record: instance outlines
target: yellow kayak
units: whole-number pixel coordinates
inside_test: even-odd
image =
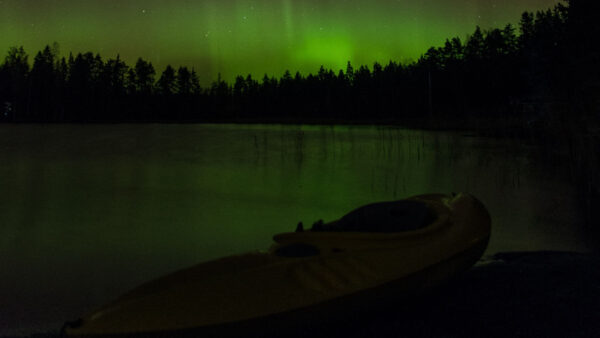
[[[138,287],[76,322],[66,326],[65,333],[71,336],[109,336],[116,335],[194,332],[202,334],[203,330],[217,332],[233,327],[243,330],[253,325],[276,325],[276,322],[296,317],[303,321],[314,313],[325,313],[375,304],[383,298],[401,300],[437,285],[470,268],[483,254],[490,237],[490,217],[484,206],[473,196],[462,193],[449,195],[437,194],[415,196],[400,201],[377,203],[358,208],[336,221],[328,223],[317,222],[311,230],[278,234],[274,236],[275,243],[268,251],[231,256],[200,264],[151,281]]]

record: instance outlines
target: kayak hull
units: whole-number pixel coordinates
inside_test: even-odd
[[[83,319],[78,327],[69,327],[65,331],[68,336],[206,336],[231,337],[243,335],[277,335],[282,332],[296,331],[328,321],[344,318],[413,297],[450,279],[472,266],[484,252],[490,236],[490,217],[482,204],[470,195],[461,194],[455,197],[443,195],[421,195],[414,198],[428,203],[436,212],[436,221],[424,229],[396,234],[321,233],[308,232],[279,234],[274,237],[276,243],[269,253],[254,253],[226,258],[201,264],[158,279],[141,286]],[[297,243],[308,243],[318,249],[317,254],[306,257],[280,257],[274,254],[278,249]]]

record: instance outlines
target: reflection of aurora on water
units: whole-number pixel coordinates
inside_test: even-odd
[[[582,213],[576,190],[569,178],[572,169],[569,161],[544,162],[539,147],[521,139],[466,137],[457,132],[434,132],[381,127],[246,125],[54,125],[0,124],[0,218],[0,300],[0,336],[58,328],[66,319],[73,319],[147,280],[206,260],[270,247],[273,234],[294,230],[299,220],[308,224],[319,219],[328,222],[361,205],[429,192],[468,191],[482,200],[492,215],[492,234],[487,254],[503,251],[527,251],[546,250],[591,251],[590,236],[581,225]]]
[[[298,70],[304,74],[316,72],[321,64],[336,71],[346,66],[347,60],[356,65],[365,64],[371,66],[375,60],[385,64],[391,59],[398,61],[416,60],[431,46],[441,45],[447,37],[458,36],[464,39],[478,24],[484,28],[501,27],[510,22],[516,25],[523,11],[543,9],[553,6],[557,0],[512,0],[495,3],[481,0],[435,1],[350,0],[346,1],[239,0],[173,1],[150,0],[108,1],[103,0],[85,1],[70,0],[53,2],[7,0],[0,2],[0,52],[21,44],[32,54],[55,41],[59,43],[63,54],[91,51],[100,53],[104,57],[113,57],[119,54],[130,65],[140,56],[152,62],[160,73],[167,64],[195,67],[204,85],[217,77],[219,71],[228,82],[236,75],[252,73],[255,78],[261,78],[264,73],[279,77],[288,69],[293,73]]]

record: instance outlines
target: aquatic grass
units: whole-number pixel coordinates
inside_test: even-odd
[[[533,154],[536,159],[548,164],[548,168],[567,168],[568,172],[564,173],[567,179],[575,186],[582,213],[585,229],[593,235],[588,238],[595,249],[600,248],[600,227],[596,227],[596,207],[600,202],[600,121],[589,114],[584,118],[571,118],[576,115],[567,108],[559,110],[553,109],[548,112],[545,120],[532,125],[523,122],[522,126],[504,135],[514,140],[534,144],[538,150],[537,154]]]

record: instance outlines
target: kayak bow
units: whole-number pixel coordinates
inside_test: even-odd
[[[453,195],[434,194],[414,196],[400,201],[371,204],[357,209],[336,221],[320,225],[318,229],[274,235],[275,244],[266,253],[250,253],[222,258],[181,270],[142,285],[97,310],[65,330],[68,336],[109,336],[147,334],[219,332],[247,329],[296,319],[303,321],[318,313],[340,312],[347,309],[375,304],[383,299],[399,300],[419,293],[450,279],[471,267],[485,251],[490,235],[490,216],[482,203],[468,193]]]

